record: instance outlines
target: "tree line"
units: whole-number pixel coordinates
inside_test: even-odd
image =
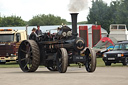
[[[109,28],[110,24],[126,24],[128,27],[128,0],[120,0],[112,1],[109,6],[108,4],[107,4],[102,1],[104,0],[92,0],[92,7],[88,10],[90,10],[88,16],[87,15],[88,24],[93,24],[91,23],[96,24],[97,22],[97,24],[102,26],[108,33],[110,32]]]
[[[11,15],[13,16],[7,16],[9,17],[3,16],[5,17],[0,17],[0,27],[4,27],[13,26],[24,26],[26,22],[25,21],[20,18],[22,17]]]
[[[5,17],[7,16],[1,17],[0,18],[0,27],[16,26],[23,26],[27,25],[31,26],[42,25],[40,26],[47,25],[59,25],[63,23],[66,24],[70,23],[65,20],[67,19],[60,19],[62,18],[58,16],[54,16],[53,14],[44,15],[46,14],[39,14],[41,15],[37,15],[33,17],[33,18],[28,21],[24,21],[21,17],[12,15],[13,16],[9,16]]]
[[[53,14],[44,15],[46,14],[42,14],[35,16],[30,20],[28,22],[29,25],[34,25],[32,26],[38,25],[42,25],[40,26],[47,25],[59,25],[63,23],[65,24],[69,23],[65,20],[67,19],[60,19],[62,18],[58,16],[54,16]]]

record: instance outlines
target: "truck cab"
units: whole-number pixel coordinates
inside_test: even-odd
[[[14,61],[17,60],[18,49],[21,42],[23,40],[27,39],[26,32],[25,30],[19,30],[5,29],[0,29],[0,63],[4,63],[3,64],[10,61]]]

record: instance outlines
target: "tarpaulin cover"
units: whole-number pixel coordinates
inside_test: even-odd
[[[118,41],[114,38],[104,37],[102,38],[101,38],[99,42],[93,47],[96,48],[100,48],[100,49],[109,47],[110,46],[114,46],[117,42]]]

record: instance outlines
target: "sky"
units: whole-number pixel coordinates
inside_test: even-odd
[[[22,19],[26,21],[28,21],[34,17],[32,16],[35,16],[39,14],[52,14],[56,16],[60,16],[62,18],[68,20],[66,21],[71,21],[71,18],[70,13],[73,11],[69,10],[71,1],[74,1],[72,0],[0,0],[0,15],[1,17],[6,16],[16,15],[17,16],[21,16]],[[75,1],[79,4],[78,1],[86,1],[86,5],[85,3],[83,3],[77,6],[78,5],[72,4],[78,8],[78,6],[82,6],[82,4],[85,4],[86,6],[85,8],[77,12],[79,13],[78,18],[78,22],[82,21],[86,21],[87,20],[86,18],[89,12],[89,7],[91,7],[91,0],[73,0]],[[103,0],[104,2],[109,4],[112,1],[110,0]]]

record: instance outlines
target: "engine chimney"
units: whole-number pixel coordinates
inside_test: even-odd
[[[78,13],[69,13],[71,14],[72,24],[72,34],[73,36],[77,36],[78,35],[77,30],[77,17]]]

